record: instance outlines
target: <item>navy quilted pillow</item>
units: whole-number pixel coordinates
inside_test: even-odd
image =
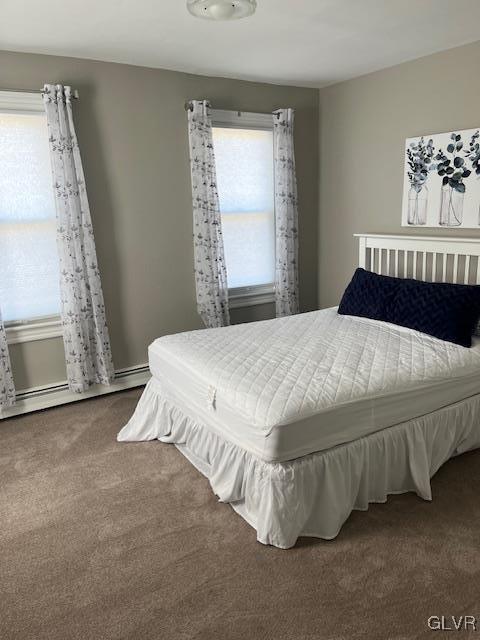
[[[471,347],[471,338],[480,315],[480,286],[443,283],[431,283],[409,279],[393,278],[372,273],[358,268],[344,294],[338,312],[343,314],[367,317],[388,322],[420,331],[440,339],[467,347]]]
[[[474,332],[480,313],[480,287],[472,285],[459,285],[444,283],[431,283],[406,279],[398,288],[397,293],[389,310],[389,322],[414,329],[441,339],[467,347],[471,347],[471,337]]]
[[[357,268],[351,281],[344,293],[338,311],[340,314],[357,316],[369,318],[377,320],[385,320],[388,308],[396,294],[399,279],[380,275],[369,272],[361,268]]]

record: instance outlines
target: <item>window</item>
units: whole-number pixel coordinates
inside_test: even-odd
[[[241,306],[273,300],[273,285],[275,277],[275,232],[273,158],[273,131],[272,116],[268,114],[256,114],[225,111],[212,111],[213,139],[216,163],[217,181],[231,306]]]
[[[0,92],[0,274],[0,302],[3,318],[6,326],[58,316],[60,310],[59,273],[56,239],[55,209],[52,183],[46,118],[40,93]]]

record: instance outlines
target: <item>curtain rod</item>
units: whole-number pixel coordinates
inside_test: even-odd
[[[4,89],[0,88],[0,91],[10,92],[29,93],[39,94],[43,94],[43,90],[41,89],[20,89],[10,88]],[[79,99],[79,94],[78,90],[74,90],[72,96],[75,99]]]
[[[185,101],[184,106],[185,111],[193,111],[193,104],[190,102],[186,102]],[[272,115],[276,115],[277,119],[279,118],[281,114],[280,114],[279,110],[276,110],[272,112]],[[241,111],[237,111],[238,116],[240,116],[242,112]]]

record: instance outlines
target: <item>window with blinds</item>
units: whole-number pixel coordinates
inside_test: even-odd
[[[58,257],[56,246],[55,210],[53,194],[46,119],[40,94],[22,94],[14,95],[0,91],[0,306],[5,323],[20,323],[58,315],[60,311],[59,276]]]
[[[275,276],[275,233],[274,210],[273,147],[273,136],[271,116],[266,118],[261,114],[262,119],[257,126],[252,127],[234,113],[233,122],[227,126],[222,126],[220,122],[213,121],[213,140],[215,155],[217,179],[229,290],[237,290],[268,285],[273,287]]]

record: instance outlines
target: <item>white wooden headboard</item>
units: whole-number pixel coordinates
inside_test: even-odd
[[[354,234],[359,240],[359,266],[367,270],[381,274],[418,279],[434,282],[444,282],[474,284],[480,284],[480,239],[402,235],[360,234]]]

